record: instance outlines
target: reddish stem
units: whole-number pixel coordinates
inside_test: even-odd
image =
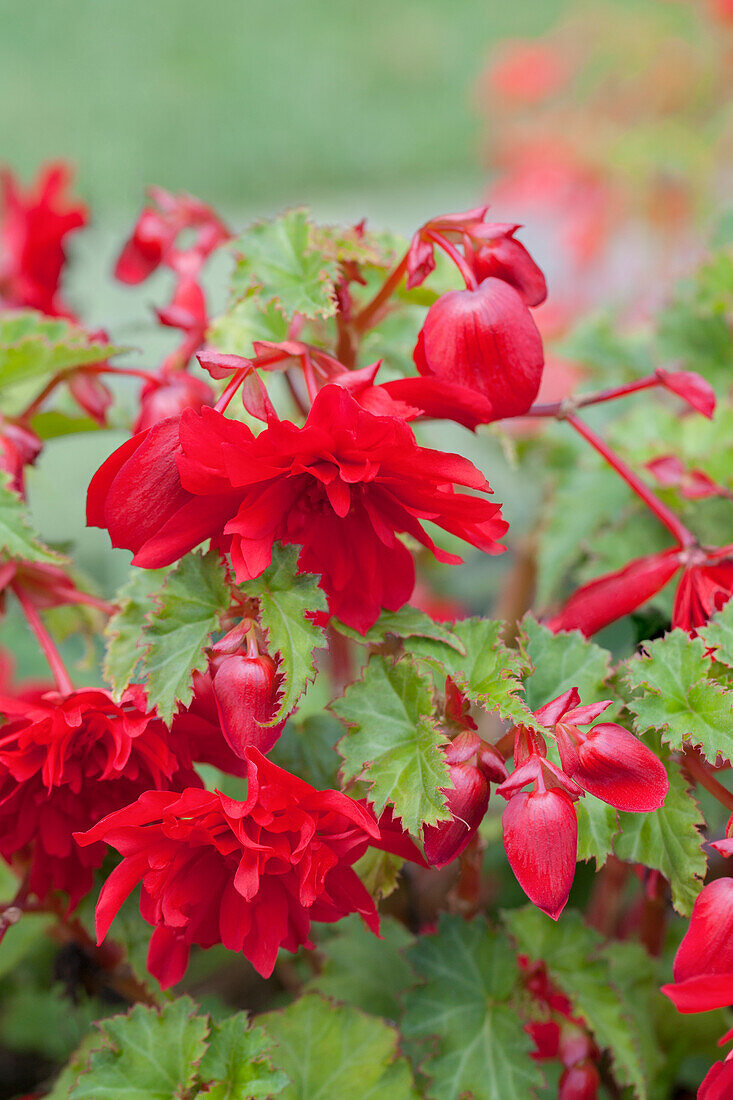
[[[695,545],[697,541],[693,534],[657,496],[588,425],[573,415],[567,415],[565,419],[605,460],[621,477],[682,546],[687,547]]]
[[[374,319],[393,293],[403,278],[407,268],[408,252],[403,257],[399,263],[386,279],[382,287],[372,299],[355,317],[353,323],[354,332],[361,334],[367,331],[374,324]]]
[[[441,235],[430,231],[427,235],[432,241],[442,249],[457,266],[464,280],[467,289],[475,291],[478,287],[478,283],[474,273],[467,261],[453,244]]]
[[[650,376],[619,387],[610,388],[597,393],[578,397],[571,397],[555,403],[534,405],[526,412],[510,418],[535,417],[554,417],[565,418],[572,411],[579,408],[597,404],[618,398],[660,385],[660,380],[655,376]]]
[[[733,813],[733,794],[729,791],[712,775],[708,765],[695,751],[685,747],[683,759],[683,765],[691,779],[703,787],[722,805]]]
[[[221,413],[224,413],[245,378],[252,368],[248,366],[236,371],[232,378],[225,388],[215,405],[215,410]]]
[[[34,633],[48,663],[60,693],[66,695],[73,692],[73,685],[59,653],[44,625],[35,606],[20,586],[12,585],[12,589],[18,600],[31,629]]]

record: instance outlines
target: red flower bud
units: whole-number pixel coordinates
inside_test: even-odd
[[[530,313],[518,292],[501,279],[487,278],[474,290],[452,291],[443,295],[430,308],[412,356],[421,375],[433,375],[476,391],[491,401],[494,419],[522,414],[530,407],[538,392],[543,368],[542,340]]]
[[[600,1083],[600,1077],[596,1066],[590,1061],[584,1061],[565,1070],[560,1080],[558,1088],[558,1100],[597,1100]]]
[[[705,886],[695,901],[689,927],[676,954],[673,967],[674,983],[662,986],[662,990],[673,1002],[679,1011],[685,1013],[703,1012],[733,1004],[733,878],[716,879]]]
[[[479,247],[472,257],[472,267],[479,282],[491,277],[503,280],[514,288],[528,307],[536,307],[546,300],[547,288],[544,275],[527,250],[520,242],[514,239],[513,234],[519,226],[497,226],[495,227],[486,226],[486,229],[494,228],[498,231],[497,236]]]
[[[568,1068],[593,1057],[597,1052],[595,1045],[591,1037],[585,1029],[572,1021],[564,1021],[560,1030],[558,1049],[559,1056],[564,1066]]]
[[[33,464],[40,453],[43,445],[41,440],[29,429],[11,422],[3,422],[0,417],[0,468],[10,475],[10,487],[20,494],[24,495],[24,466]]]
[[[706,1075],[697,1093],[697,1100],[728,1100],[733,1094],[733,1062],[729,1055],[724,1062],[715,1062]]]
[[[236,754],[243,758],[246,749],[254,747],[264,754],[270,750],[281,734],[285,722],[271,726],[263,725],[272,719],[277,710],[276,699],[278,684],[275,662],[267,655],[240,655],[225,656],[214,673],[212,682],[222,731],[228,743]]]
[[[577,849],[577,818],[570,796],[559,787],[548,790],[518,793],[509,799],[502,818],[504,845],[508,860],[519,883],[529,899],[555,921],[566,905],[575,872]]]
[[[669,783],[665,767],[655,754],[629,731],[614,723],[599,723],[585,735],[570,723],[560,722],[556,728],[557,742],[564,771],[587,792],[620,810],[628,812],[650,812],[662,806],[669,788]]]
[[[423,832],[425,856],[431,866],[443,867],[462,853],[474,835],[488,808],[490,789],[486,779],[476,766],[468,763],[450,765],[449,772],[454,787],[446,790],[447,806],[454,818],[434,826],[425,826]]]

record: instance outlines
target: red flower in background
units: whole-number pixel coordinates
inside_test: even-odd
[[[124,806],[145,790],[198,782],[187,758],[179,759],[163,722],[145,711],[144,694],[132,687],[118,705],[107,691],[85,688],[62,697],[53,691],[32,702],[6,696],[0,697],[0,710],[8,719],[0,731],[0,854],[21,869],[27,869],[29,890],[42,901],[54,890],[66,891],[72,909],[92,887],[94,869],[101,865],[105,853],[102,843],[82,850],[72,839],[73,832],[87,829],[112,809]]]
[[[197,411],[204,405],[213,406],[216,400],[214,392],[210,386],[201,379],[192,376],[185,371],[172,371],[158,378],[153,378],[144,384],[140,397],[140,411],[133,430],[136,433],[147,430],[160,421],[181,414],[187,407]]]
[[[301,545],[300,569],[320,574],[332,614],[364,633],[377,618],[382,607],[397,611],[410,597],[415,581],[413,557],[396,535],[403,531],[431,550],[440,561],[456,563],[461,559],[436,547],[419,521],[427,519],[489,554],[503,550],[496,540],[507,530],[498,505],[473,495],[455,492],[454,483],[488,492],[484,476],[465,458],[419,447],[408,425],[399,419],[368,414],[341,386],[327,385],[317,394],[305,425],[301,429],[287,421],[272,423],[256,437],[242,424],[206,407],[199,414],[189,411],[129,440],[102,465],[89,486],[87,523],[108,528],[112,543],[135,551],[134,563],[148,569],[173,562],[206,538],[229,553],[239,581],[257,576],[270,564],[273,542]]]
[[[263,977],[271,975],[280,948],[295,952],[300,946],[312,947],[308,934],[313,921],[332,922],[357,911],[373,931],[379,930],[375,905],[351,866],[381,834],[371,812],[337,791],[319,791],[271,763],[255,749],[247,749],[248,789],[244,803],[204,790],[144,793],[136,803],[108,816],[78,840],[81,845],[108,843],[125,857],[103,886],[97,908],[97,934],[101,943],[120,906],[138,882],[142,882],[141,915],[153,927],[147,967],[165,989],[181,979],[186,969],[191,944],[208,947],[221,942],[230,950],[243,953]]]
[[[64,194],[70,179],[70,169],[60,162],[46,167],[38,177],[35,187],[24,193],[18,182],[8,170],[0,174],[0,304],[13,308],[32,308],[51,315],[62,315],[68,312],[58,295],[60,279],[66,259],[65,240],[68,234],[88,224],[88,212],[85,205],[68,201]]]

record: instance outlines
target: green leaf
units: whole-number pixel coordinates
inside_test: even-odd
[[[343,727],[333,715],[320,712],[301,719],[299,715],[288,720],[282,733],[269,755],[275,764],[297,775],[319,790],[338,787],[337,776],[340,760],[335,747],[338,740],[343,734]]]
[[[701,638],[692,639],[683,631],[678,629],[646,645],[646,653],[628,662],[625,673],[626,681],[635,694],[627,706],[635,715],[634,727],[640,734],[649,729],[659,730],[664,742],[674,749],[681,750],[685,744],[699,747],[708,760],[714,763],[718,754],[733,760],[733,695],[712,680],[713,664],[705,655],[705,644]]]
[[[401,1014],[400,994],[412,984],[412,970],[404,955],[405,950],[415,939],[392,917],[382,917],[379,939],[367,929],[359,918],[353,915],[339,922],[333,934],[319,946],[319,953],[326,957],[320,973],[308,982],[306,988],[359,1008],[372,1015],[398,1020]]]
[[[19,382],[49,378],[60,371],[106,360],[129,349],[92,340],[82,328],[65,320],[53,319],[32,311],[5,313],[0,319],[0,390]]]
[[[277,1044],[272,1061],[287,1074],[290,1081],[282,1095],[284,1100],[372,1100],[418,1100],[407,1065],[398,1056],[398,1033],[383,1021],[365,1015],[355,1008],[335,1005],[317,994],[306,994],[282,1011],[265,1014],[258,1020]]]
[[[699,636],[702,640],[705,648],[713,648],[715,661],[725,665],[729,668],[733,668],[733,600],[729,600],[724,606],[709,622],[707,626],[699,631]]]
[[[404,864],[405,860],[388,852],[370,847],[356,862],[353,866],[368,892],[377,903],[388,897],[396,890],[399,883],[400,873]]]
[[[367,666],[362,679],[350,685],[343,697],[333,703],[331,707],[347,726],[353,727],[339,742],[338,749],[343,759],[342,772],[345,780],[362,779],[369,784],[369,798],[378,817],[387,803],[391,803],[407,830],[417,836],[423,824],[433,824],[450,818],[442,788],[451,788],[451,783],[442,748],[447,742],[434,717],[431,679],[407,657],[394,664],[374,655]]]
[[[205,651],[214,631],[219,628],[221,617],[229,608],[230,595],[225,569],[217,552],[211,551],[204,555],[198,552],[186,555],[169,573],[163,586],[155,596],[155,607],[149,615],[144,637],[146,641],[143,663],[147,684],[148,701],[166,723],[170,723],[178,701],[187,706],[192,697],[192,677],[194,671],[204,671],[207,665]]]
[[[444,624],[433,620],[430,616],[414,607],[408,605],[395,612],[383,611],[375,623],[365,634],[361,634],[337,620],[332,620],[332,625],[341,633],[358,643],[366,645],[381,645],[390,636],[402,639],[424,638],[434,640],[455,650],[460,655],[465,657],[466,653],[465,648],[455,632]]]
[[[378,234],[355,226],[346,226],[314,225],[311,229],[311,244],[321,252],[327,259],[345,263],[351,263],[383,269],[390,266],[395,260],[401,243],[399,239],[387,233]]]
[[[129,684],[133,681],[137,667],[143,656],[144,630],[148,622],[147,617],[154,607],[153,596],[160,588],[167,571],[134,569],[127,581],[118,591],[114,599],[118,609],[110,618],[104,630],[106,642],[106,652],[102,674],[113,689],[115,699],[119,700]]]
[[[6,472],[0,470],[0,552],[10,558],[37,563],[49,563],[59,565],[68,559],[45,546],[32,528],[28,519],[25,505],[17,493],[9,487],[10,477]]]
[[[521,677],[527,670],[527,663],[520,650],[508,648],[501,637],[505,624],[500,621],[476,618],[468,618],[457,622],[452,630],[461,647],[449,648],[443,644],[439,649],[428,638],[424,644],[420,638],[410,647],[414,653],[438,665],[442,672],[451,677],[466,696],[489,712],[497,712],[501,718],[514,722],[532,721],[525,700],[519,696],[524,692]]]
[[[560,921],[555,922],[531,905],[503,914],[504,922],[517,943],[519,950],[534,960],[544,960],[550,977],[570,998],[576,1011],[583,1016],[591,1029],[599,1046],[611,1052],[615,1076],[619,1084],[630,1086],[638,1100],[645,1100],[648,1092],[648,1081],[641,1055],[635,1023],[631,1013],[611,979],[612,973],[608,959],[601,951],[603,942],[599,934],[584,924],[579,913],[566,910]]]
[[[209,1040],[209,1045],[199,1067],[198,1078],[208,1087],[198,1095],[204,1100],[265,1100],[280,1094],[289,1081],[282,1071],[271,1068],[272,1040],[261,1027],[249,1027],[247,1013],[240,1012],[214,1025]]]
[[[326,609],[326,598],[315,575],[298,572],[297,563],[299,552],[298,547],[275,544],[272,564],[263,574],[241,586],[246,595],[259,601],[261,626],[267,634],[270,655],[280,657],[280,672],[285,676],[281,692],[281,704],[273,723],[292,711],[308,684],[317,675],[313,652],[325,644],[324,631],[315,625],[308,616]]]
[[[455,916],[441,916],[438,934],[421,937],[407,955],[423,984],[406,995],[402,1031],[407,1038],[430,1041],[432,1050],[421,1068],[432,1081],[426,1095],[433,1100],[455,1100],[468,1095],[474,1100],[528,1100],[543,1083],[543,1076],[530,1056],[531,1042],[515,1009],[507,1002],[517,988],[516,956],[505,936],[492,932],[481,917],[469,922]]]
[[[337,264],[319,249],[314,238],[314,229],[305,210],[290,210],[273,220],[256,222],[232,244],[239,256],[232,282],[234,298],[244,297],[252,287],[257,287],[263,303],[274,303],[289,320],[297,313],[309,318],[332,316],[336,310],[334,284],[338,271]]]
[[[615,854],[622,860],[641,864],[659,871],[670,881],[674,907],[684,916],[688,915],[702,886],[707,864],[705,853],[701,847],[703,839],[700,832],[705,823],[698,804],[690,793],[679,765],[667,758],[666,763],[670,785],[663,807],[650,813],[640,814],[619,812],[621,831],[615,842]]]
[[[236,302],[223,314],[214,320],[207,333],[207,342],[224,353],[238,355],[250,358],[254,355],[253,342],[258,341],[282,342],[287,337],[288,322],[274,303],[264,303],[256,291],[252,290],[240,301]]]
[[[33,417],[30,425],[33,431],[42,441],[69,435],[101,430],[100,424],[89,416],[72,416],[54,409],[42,412]]]
[[[209,1026],[207,1018],[194,1015],[195,1006],[189,997],[181,997],[163,1006],[160,1011],[137,1004],[126,1016],[115,1016],[98,1024],[105,1044],[90,1055],[87,1070],[82,1073],[70,1094],[71,1100],[182,1100],[194,1081],[197,1064],[206,1051],[205,1041]]]

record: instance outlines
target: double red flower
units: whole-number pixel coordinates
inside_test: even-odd
[[[502,551],[497,541],[507,529],[498,504],[454,490],[454,484],[489,492],[485,478],[470,462],[459,456],[418,447],[410,427],[397,417],[369,414],[342,386],[327,385],[317,393],[304,427],[275,420],[256,438],[246,426],[208,408],[167,420],[126,442],[105,462],[90,484],[87,511],[88,524],[108,528],[113,545],[135,551],[134,564],[152,569],[173,562],[205,539],[229,553],[238,581],[258,576],[270,563],[274,541],[301,546],[300,569],[320,574],[332,613],[364,633],[384,609],[397,610],[411,597],[415,578],[413,556],[396,535],[404,532],[433,552],[440,561],[455,563],[461,559],[436,547],[420,522],[425,519],[490,554]]]
[[[150,788],[169,788],[198,782],[185,753],[181,762],[162,721],[145,712],[145,699],[139,689],[130,689],[120,704],[115,703],[108,692],[97,689],[82,689],[62,697],[53,691],[32,702],[8,696],[0,696],[0,709],[8,719],[0,732],[0,854],[20,871],[27,871],[29,891],[43,901],[54,889],[67,892],[71,909],[92,887],[94,869],[102,864],[105,848],[101,843],[82,849],[72,840],[73,832],[87,829],[111,810],[125,805]]]
[[[309,932],[312,921],[332,922],[357,911],[373,931],[378,932],[378,918],[374,903],[352,867],[370,844],[380,842],[380,831],[372,813],[340,792],[317,790],[271,763],[255,749],[246,749],[248,795],[242,803],[216,793],[191,788],[181,792],[146,792],[136,803],[110,815],[77,840],[82,845],[110,844],[125,857],[104,884],[97,907],[97,932],[100,943],[126,896],[142,882],[141,915],[155,929],[150,944],[147,967],[165,989],[182,979],[192,943],[207,948],[220,942],[231,951],[242,952],[265,978],[272,973],[280,947],[293,952],[303,945],[310,947]]]

